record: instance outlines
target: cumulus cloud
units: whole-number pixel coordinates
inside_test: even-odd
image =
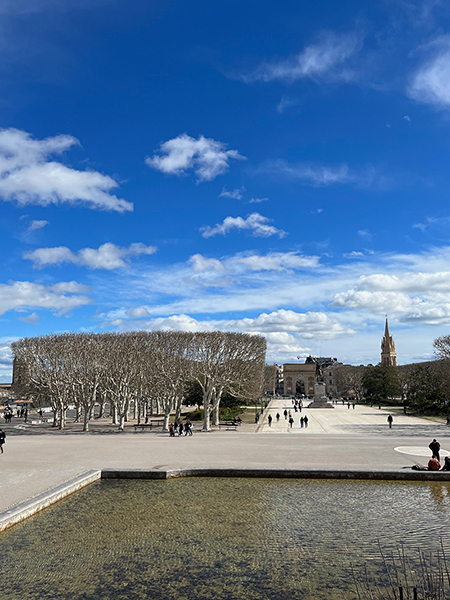
[[[413,76],[408,89],[408,95],[412,98],[420,102],[437,106],[443,108],[450,108],[450,36],[441,36],[431,45],[427,48],[430,53],[430,55],[419,67]]]
[[[315,80],[326,79],[349,81],[354,78],[354,72],[342,65],[357,51],[360,42],[356,34],[339,35],[332,32],[323,32],[317,42],[308,46],[299,54],[292,58],[262,63],[253,73],[241,76],[242,80],[247,83],[257,81],[269,82],[276,80],[288,83],[307,78]]]
[[[201,135],[198,139],[191,137],[184,133],[160,145],[159,153],[151,157],[147,157],[145,161],[148,166],[167,174],[184,175],[188,169],[193,169],[199,182],[210,181],[223,174],[229,169],[229,159],[246,160],[237,150],[226,150],[226,144]]]
[[[306,340],[332,340],[340,337],[355,334],[353,328],[342,323],[338,317],[319,312],[298,313],[290,310],[279,310],[270,314],[262,313],[258,317],[232,320],[197,320],[186,314],[181,314],[138,321],[130,321],[125,318],[117,318],[111,321],[102,322],[103,327],[112,326],[124,331],[140,329],[149,331],[160,330],[187,331],[210,331],[217,330],[242,332],[265,335],[268,343],[268,356],[273,359],[285,355],[305,354],[311,350],[304,345]]]
[[[59,315],[63,314],[77,307],[89,304],[92,302],[90,298],[79,294],[90,289],[75,282],[61,282],[52,286],[46,286],[41,284],[24,281],[19,281],[6,284],[0,284],[0,315],[12,310],[35,308],[45,308],[53,310]]]
[[[360,277],[352,289],[335,294],[331,307],[344,308],[360,311],[367,311],[374,314],[383,314],[388,313],[395,316],[401,322],[421,322],[429,324],[439,324],[450,323],[450,303],[448,296],[450,289],[450,272],[421,273],[409,272],[398,275],[379,273]]]
[[[209,226],[202,227],[200,230],[204,238],[209,238],[218,235],[225,235],[233,230],[251,230],[253,237],[269,237],[273,235],[276,235],[281,238],[285,237],[288,233],[268,224],[270,223],[270,219],[256,212],[251,214],[245,219],[241,217],[233,217],[229,216],[224,219],[222,223],[217,224],[213,227]]]
[[[192,267],[194,272],[203,272],[208,271],[223,272],[225,269],[225,267],[220,260],[207,258],[199,254],[195,254],[189,258],[188,262]]]
[[[24,253],[23,257],[33,261],[33,268],[42,268],[49,265],[60,265],[64,263],[70,263],[81,266],[86,266],[92,269],[102,269],[111,270],[119,268],[129,268],[128,258],[135,256],[144,255],[150,255],[156,252],[156,247],[152,246],[147,246],[141,243],[136,243],[132,244],[127,248],[120,247],[110,243],[105,243],[97,249],[89,248],[80,249],[77,253],[73,253],[69,248],[65,247],[41,248]]]
[[[33,139],[29,133],[15,129],[2,129],[0,133],[0,198],[6,201],[15,201],[20,205],[36,204],[44,206],[63,203],[76,204],[84,204],[91,208],[101,210],[111,210],[119,212],[133,211],[133,204],[109,193],[119,185],[110,177],[95,171],[78,171],[50,158],[56,154],[61,154],[80,142],[70,135],[59,135],[41,140]]]

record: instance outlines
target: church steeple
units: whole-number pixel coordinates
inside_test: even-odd
[[[397,366],[397,361],[395,345],[393,338],[390,333],[388,322],[388,318],[386,316],[385,332],[382,340],[381,347],[381,363],[384,365]]]

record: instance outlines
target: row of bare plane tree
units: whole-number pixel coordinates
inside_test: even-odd
[[[224,332],[179,332],[165,331],[145,332],[139,331],[123,333],[65,333],[21,339],[11,344],[15,365],[15,393],[23,397],[31,398],[36,407],[52,406],[55,425],[64,428],[68,406],[75,405],[78,415],[83,414],[85,431],[89,430],[89,421],[92,417],[95,405],[100,403],[100,414],[104,414],[104,405],[109,405],[113,422],[123,429],[131,408],[140,415],[141,407],[150,403],[157,406],[157,412],[164,414],[164,430],[168,429],[170,415],[174,410],[178,418],[188,384],[196,380],[202,389],[204,414],[203,429],[209,431],[211,422],[218,425],[220,401],[224,393],[230,393],[239,398],[253,400],[262,393],[266,348],[266,339],[258,335]]]

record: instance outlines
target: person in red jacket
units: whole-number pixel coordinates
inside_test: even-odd
[[[435,458],[431,458],[428,463],[428,470],[432,471],[436,471],[440,470],[441,466],[440,462]]]

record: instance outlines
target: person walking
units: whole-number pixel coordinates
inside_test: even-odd
[[[3,453],[3,446],[5,443],[6,434],[0,428],[0,453]]]
[[[179,427],[179,436],[181,437],[183,433],[184,429],[183,423],[180,420]]]
[[[300,425],[302,429],[304,425],[304,417],[301,417],[300,420]]]
[[[276,417],[276,421],[279,422],[280,418],[280,415],[277,411]]]
[[[389,428],[392,428],[393,418],[391,414],[389,414],[387,418],[387,421],[389,425]]]
[[[289,422],[291,429],[293,426],[294,420],[292,416],[290,416],[289,418]]]
[[[434,440],[429,444],[429,448],[432,452],[432,458],[436,458],[440,463],[440,444],[436,439],[432,439]]]
[[[284,416],[287,421],[288,414],[287,410],[285,408],[284,412]]]
[[[309,420],[307,416],[305,414],[304,421],[305,427],[308,427],[308,422]]]
[[[272,417],[269,413],[268,419],[268,423],[269,427],[271,427],[272,421]]]

